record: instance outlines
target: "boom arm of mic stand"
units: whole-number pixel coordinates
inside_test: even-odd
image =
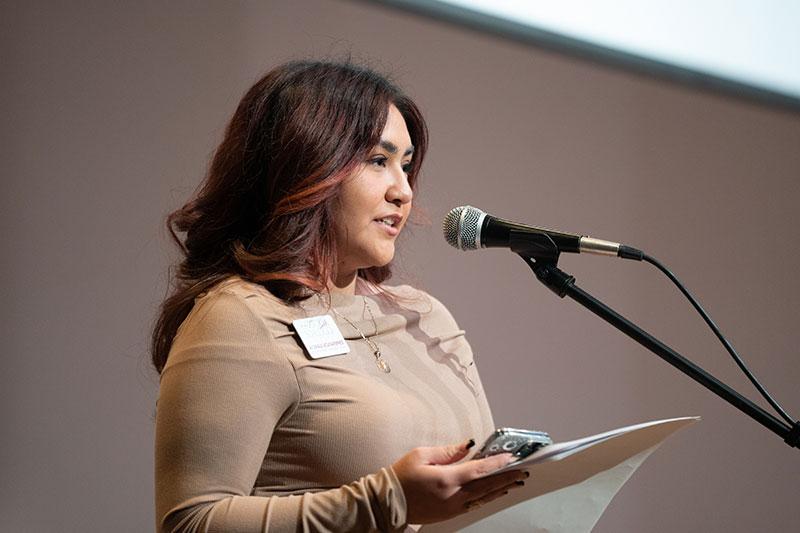
[[[559,254],[557,247],[547,235],[535,236],[511,233],[511,247],[530,267],[541,282],[562,298],[568,296],[655,354],[779,436],[791,447],[800,448],[800,420],[791,426],[778,419],[684,357],[577,286],[574,277],[556,267]]]

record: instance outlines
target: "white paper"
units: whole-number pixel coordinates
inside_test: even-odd
[[[527,471],[531,474],[524,487],[514,490],[508,495],[448,521],[422,526],[421,531],[428,533],[448,532],[461,530],[473,533],[490,531],[552,533],[578,533],[591,531],[614,496],[645,459],[672,433],[697,421],[700,417],[684,417],[639,424],[572,441],[546,446],[522,461],[509,465],[506,469]]]

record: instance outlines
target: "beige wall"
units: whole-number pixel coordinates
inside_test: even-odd
[[[291,57],[340,55],[348,51],[394,70],[428,115],[433,141],[418,200],[431,222],[406,237],[398,273],[441,297],[469,333],[498,424],[543,428],[561,440],[647,419],[698,414],[704,422],[668,440],[617,496],[595,531],[683,531],[738,532],[791,530],[795,523],[800,455],[767,431],[569,301],[561,301],[536,282],[520,259],[499,249],[466,255],[445,246],[438,223],[449,208],[469,202],[502,216],[631,243],[662,259],[691,287],[773,393],[796,415],[800,414],[797,305],[799,301],[796,203],[800,200],[800,115],[639,77],[363,3],[318,0],[297,2],[82,3],[81,7],[28,2],[2,7],[3,109],[2,250],[2,424],[0,510],[4,531],[144,531],[152,529],[152,421],[157,382],[146,361],[148,329],[165,286],[165,271],[173,255],[162,228],[162,217],[186,198],[199,179],[237,99],[257,76],[275,63]],[[578,282],[732,385],[751,392],[715,340],[667,281],[647,265],[570,255],[560,263]]]

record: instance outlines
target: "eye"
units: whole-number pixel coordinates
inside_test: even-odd
[[[412,171],[413,167],[413,162],[407,162],[409,163],[405,163],[402,167],[403,172],[407,174],[408,174]]]
[[[381,167],[385,167],[386,166],[387,158],[384,156],[375,156],[369,160],[369,164]]]

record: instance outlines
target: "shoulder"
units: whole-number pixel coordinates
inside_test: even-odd
[[[187,329],[200,330],[209,335],[239,334],[246,333],[254,334],[259,331],[266,332],[276,326],[289,324],[295,318],[296,310],[282,300],[273,295],[261,285],[247,281],[239,277],[231,277],[217,284],[196,298],[192,309],[180,327],[176,338],[182,336]]]
[[[265,287],[257,283],[246,280],[238,276],[232,276],[214,285],[208,292],[200,296],[203,297],[228,294],[243,299],[253,300],[277,308],[291,308],[288,304],[268,291]]]
[[[224,280],[196,298],[193,307],[177,331],[163,372],[188,362],[198,363],[212,361],[216,364],[230,364],[239,369],[253,368],[254,363],[261,367],[267,364],[273,373],[291,369],[283,347],[278,345],[276,339],[283,331],[288,330],[296,310],[259,285],[237,277]]]
[[[245,309],[266,321],[275,320],[280,322],[291,321],[296,313],[296,308],[269,292],[266,288],[259,284],[245,280],[236,275],[219,283],[196,300],[196,305],[208,302],[224,302],[228,305]]]
[[[182,383],[181,387],[217,388],[232,395],[231,389],[236,387],[237,393],[260,391],[262,386],[270,386],[274,397],[279,387],[287,402],[296,397],[298,391],[293,368],[287,356],[286,349],[276,341],[276,331],[283,327],[283,322],[291,311],[290,307],[258,285],[238,278],[231,278],[218,283],[195,299],[193,307],[177,331],[161,376],[161,383]]]

